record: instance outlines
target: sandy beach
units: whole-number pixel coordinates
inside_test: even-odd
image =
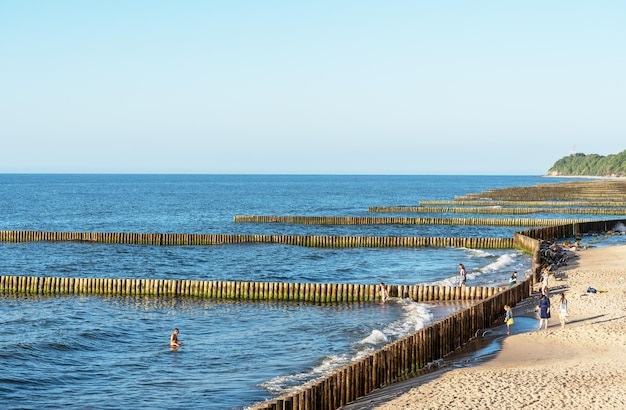
[[[474,367],[449,370],[420,383],[398,397],[390,391],[388,403],[375,408],[382,410],[403,409],[531,409],[557,408],[580,409],[626,409],[626,266],[626,245],[603,248],[595,248],[573,252],[569,263],[550,277],[550,296],[552,311],[548,329],[516,334],[513,324],[512,334],[505,338],[500,352],[493,359]],[[513,308],[516,316],[537,317],[534,309],[538,301],[537,296]],[[561,329],[558,312],[558,294],[565,291],[569,310],[568,323]],[[587,293],[589,287],[595,288],[599,293]]]

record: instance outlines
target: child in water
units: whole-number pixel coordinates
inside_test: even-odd
[[[512,311],[511,307],[505,304],[504,309],[506,313],[504,321],[506,323],[507,327],[507,334],[510,334],[510,326],[515,323],[514,322]]]

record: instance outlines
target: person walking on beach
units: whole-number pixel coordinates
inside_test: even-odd
[[[458,284],[462,287],[466,285],[467,274],[464,264],[460,263],[459,265],[460,269],[460,284]]]
[[[550,299],[544,294],[542,294],[538,307],[540,317],[540,321],[538,330],[542,329],[547,330],[548,324],[548,320],[551,316],[550,315]]]
[[[511,334],[510,333],[510,326],[515,323],[514,322],[512,311],[511,307],[505,304],[504,309],[506,313],[504,321],[506,323],[507,327],[507,335]]]
[[[381,295],[381,299],[382,303],[385,303],[389,296],[386,288],[384,283],[382,282],[380,282],[379,286],[379,290]]]
[[[170,348],[174,349],[174,350],[179,348],[183,343],[183,342],[178,339],[179,329],[177,328],[176,327],[170,337]]]
[[[514,271],[511,276],[510,279],[509,283],[509,287],[513,287],[516,284],[517,280],[517,273],[518,272]]]
[[[567,304],[567,300],[565,297],[564,293],[560,293],[559,304],[559,317],[561,325],[561,328],[564,328],[565,324],[567,320],[568,312]]]

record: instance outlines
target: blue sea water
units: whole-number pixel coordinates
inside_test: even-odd
[[[395,298],[385,305],[366,303],[319,305],[308,303],[219,301],[190,298],[43,296],[0,295],[0,397],[4,409],[93,408],[170,408],[239,409],[283,393],[409,333],[448,313],[454,306],[442,308]],[[0,230],[183,233],[480,237],[510,237],[518,229],[477,226],[415,225],[327,226],[233,223],[234,215],[309,215],[370,216],[368,206],[418,205],[420,200],[441,199],[498,188],[559,182],[534,176],[322,176],[300,175],[30,175],[0,174]],[[494,285],[505,283],[512,271],[530,272],[530,258],[516,251],[429,248],[353,249],[327,249],[265,244],[166,247],[109,244],[36,242],[32,243],[0,243],[0,275],[12,275],[313,282],[328,283],[452,284],[456,281],[458,262],[466,264],[469,284]],[[180,328],[183,348],[170,352],[167,341],[174,327]]]

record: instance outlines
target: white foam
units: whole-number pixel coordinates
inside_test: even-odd
[[[402,337],[423,327],[432,320],[433,316],[431,309],[428,305],[416,302],[410,299],[398,299],[398,303],[401,303],[404,311],[401,318],[397,321],[390,323],[384,330],[385,334],[395,339]]]
[[[481,249],[475,249],[463,248],[467,253],[470,258],[483,258],[492,257],[493,255],[494,254],[488,252],[488,251]]]
[[[522,253],[518,251],[509,252],[497,256],[486,251],[480,250],[473,250],[467,249],[468,259],[480,258],[485,260],[487,264],[481,267],[473,269],[467,273],[467,281],[479,286],[497,283],[503,283],[507,282],[511,272],[515,270],[519,271],[523,271],[520,261]],[[437,281],[429,283],[430,285],[449,286],[459,286],[459,274]]]
[[[496,260],[479,269],[475,276],[475,278],[479,274],[485,274],[502,271],[511,266],[512,266],[517,258],[517,255],[514,253],[510,253],[499,256]]]
[[[260,384],[260,386],[264,388],[269,392],[275,395],[284,394],[288,393],[297,389],[301,386],[307,383],[332,372],[334,370],[348,363],[352,359],[347,355],[331,355],[322,359],[321,363],[307,371],[294,374],[278,376]]]
[[[387,343],[388,339],[382,331],[375,329],[367,337],[360,341],[360,343],[365,344],[369,344],[373,345],[383,343]]]
[[[424,327],[428,323],[432,321],[433,315],[429,306],[425,304],[418,303],[410,299],[406,299],[392,298],[389,303],[398,303],[403,309],[401,317],[397,320],[386,325],[381,329],[375,329],[365,338],[358,342],[359,344],[380,345],[388,343],[390,339],[398,339]]]
[[[396,340],[404,336],[422,328],[432,320],[433,316],[428,305],[415,302],[409,299],[391,298],[388,303],[396,303],[402,307],[403,313],[399,319],[386,325],[381,329],[373,329],[368,336],[353,344],[354,349],[348,353],[340,355],[331,355],[326,357],[317,365],[313,367],[308,371],[289,375],[282,375],[261,383],[260,386],[273,394],[286,394],[298,388],[304,384],[324,376],[352,361],[367,355],[392,340]]]

